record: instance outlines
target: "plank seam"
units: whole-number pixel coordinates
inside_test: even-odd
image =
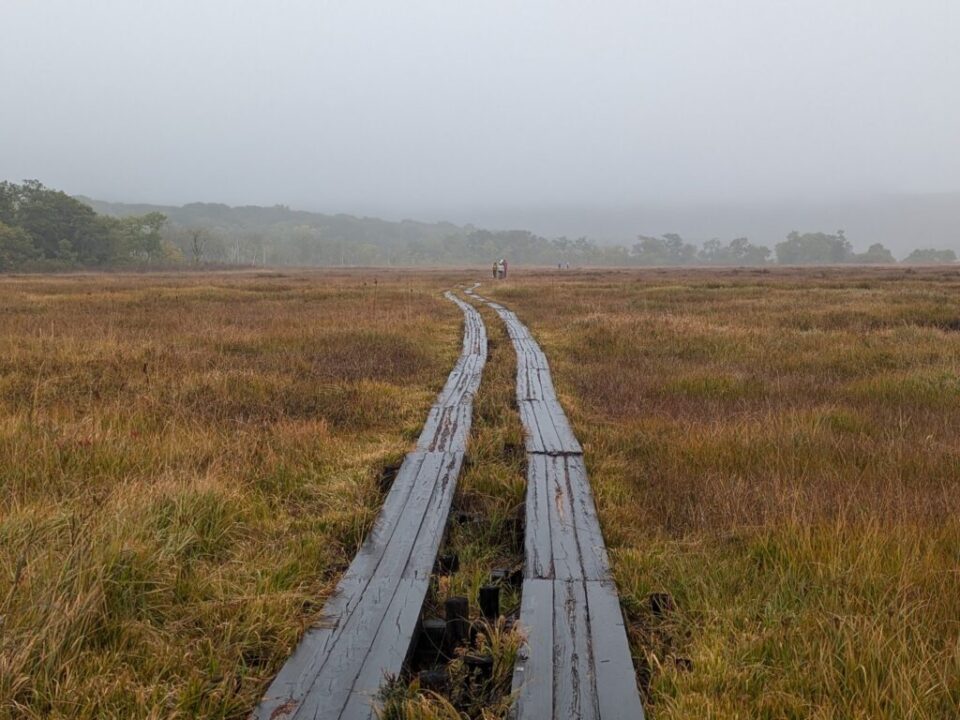
[[[597,720],[643,719],[644,714],[638,691],[624,623],[615,585],[610,573],[607,555],[583,458],[583,452],[556,397],[547,359],[529,331],[512,311],[475,293],[478,284],[466,291],[467,295],[495,310],[506,326],[517,356],[517,400],[543,404],[560,446],[571,441],[577,450],[550,450],[544,440],[539,418],[532,408],[518,409],[528,436],[539,437],[540,447],[532,449],[527,441],[528,477],[527,497],[534,505],[532,519],[540,518],[538,502],[550,503],[551,499],[531,490],[531,481],[539,488],[537,462],[544,464],[543,481],[547,496],[551,491],[550,473],[555,474],[569,501],[571,516],[568,520],[556,519],[562,526],[555,529],[550,511],[546,516],[551,578],[539,578],[536,574],[543,564],[536,541],[525,543],[527,557],[521,604],[521,616],[536,625],[534,613],[537,603],[527,599],[540,582],[549,582],[551,601],[550,631],[553,645],[549,668],[540,667],[531,646],[525,642],[518,657],[513,679],[513,690],[518,696],[510,715],[515,720],[540,719],[565,720],[570,712]],[[554,529],[566,536],[571,532],[578,557],[571,573],[577,577],[558,578],[554,558]],[[605,631],[605,639],[611,644],[605,651],[602,669],[594,642],[596,618],[591,610],[591,592],[606,609],[592,608],[613,625]],[[536,682],[538,670],[551,678],[550,707],[531,707],[536,698],[546,701],[540,694],[529,697],[530,682]],[[590,572],[584,566],[584,550],[580,535],[582,531],[600,543],[591,549]],[[605,687],[609,692],[613,681],[617,686],[616,698],[600,698],[600,670],[604,669]],[[569,458],[580,458],[577,482],[584,487],[575,495]],[[574,661],[572,666],[566,667],[558,637],[570,643]],[[585,648],[585,668],[576,663],[578,633]],[[539,384],[539,398],[531,382],[531,372],[535,367]],[[607,588],[611,594],[612,608],[607,602],[597,588]],[[558,611],[558,591],[563,593],[563,616]],[[580,682],[586,682],[590,697],[583,698]],[[567,708],[558,707],[561,697],[573,705]],[[582,593],[582,605],[578,613],[576,607],[578,592]],[[571,572],[571,564],[564,551],[566,571]],[[580,678],[581,669],[586,669],[589,677]],[[591,514],[597,520],[595,528],[590,521]],[[556,672],[564,667],[570,676]],[[577,522],[580,515],[586,525]],[[617,664],[606,666],[612,659]]]

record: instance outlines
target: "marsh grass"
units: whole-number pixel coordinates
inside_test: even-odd
[[[626,614],[647,709],[652,718],[950,718],[960,716],[960,332],[960,274],[955,270],[821,270],[520,273],[487,291],[512,307],[537,335],[551,362],[559,392],[581,439]],[[655,615],[647,599],[652,592],[670,593],[674,610]]]
[[[0,716],[22,718],[245,717],[318,611],[372,523],[381,500],[380,470],[402,459],[460,350],[460,312],[438,292],[449,283],[430,274],[356,273],[65,276],[0,280]]]
[[[536,333],[550,359],[559,393],[581,439],[626,614],[647,710],[653,718],[946,718],[960,715],[960,385],[960,282],[956,270],[662,270],[641,271],[523,272],[484,291],[509,304]],[[293,274],[103,275],[3,279],[0,293],[0,716],[21,718],[245,717],[329,594],[373,521],[382,496],[381,475],[406,453],[460,348],[460,312],[439,295],[465,274],[355,271]],[[440,581],[430,602],[476,593],[494,567],[518,567],[522,553],[518,508],[524,496],[523,444],[514,404],[514,354],[497,318],[484,308],[492,350],[476,402],[468,460],[455,503],[470,521],[451,525],[447,544],[461,556],[461,572]],[[497,681],[458,697],[438,697],[406,682],[395,685],[386,711],[396,718],[501,717],[507,712],[510,668],[520,638],[498,625],[487,634]],[[670,592],[674,609],[655,615],[647,598],[652,592]],[[520,598],[508,589],[502,610],[515,611]]]

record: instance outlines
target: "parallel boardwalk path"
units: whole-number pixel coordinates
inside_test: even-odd
[[[528,636],[514,672],[513,689],[518,696],[514,711],[516,720],[635,720],[644,718],[617,593],[611,574],[581,448],[558,401],[546,357],[530,333],[513,312],[468,290],[467,294],[486,302],[504,320],[517,356],[517,400],[526,437],[527,469],[525,563],[520,622]]]
[[[445,296],[457,304],[466,317],[462,353],[429,414],[415,450],[406,456],[372,529],[324,609],[322,622],[309,629],[252,714],[257,720],[305,719],[326,720],[365,720],[374,716],[374,700],[386,676],[400,673],[414,637],[464,457],[469,432],[474,394],[478,389],[487,351],[486,331],[478,311],[448,292]]]

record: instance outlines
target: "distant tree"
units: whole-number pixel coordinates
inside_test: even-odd
[[[697,255],[697,260],[703,264],[714,265],[759,265],[766,264],[771,253],[768,247],[753,245],[745,236],[732,240],[727,246],[717,239],[707,240]]]
[[[44,258],[84,262],[90,264],[99,264],[109,260],[104,251],[104,228],[97,222],[96,215],[92,209],[62,192],[48,189],[36,180],[28,180],[20,185],[4,183],[0,195],[1,220],[9,225],[21,228],[31,239]]]
[[[239,238],[242,248],[242,254],[236,262],[240,263],[254,265],[265,264],[266,250],[267,241],[262,232],[257,231],[245,233]]]
[[[141,216],[131,216],[113,220],[112,233],[112,242],[118,261],[133,260],[144,262],[152,262],[170,259],[171,251],[166,247],[161,232],[167,219],[162,213],[152,212]]]
[[[597,258],[598,264],[610,266],[622,266],[631,264],[630,249],[622,245],[610,245],[597,248]]]
[[[895,258],[889,250],[879,243],[873,243],[865,253],[855,254],[851,260],[852,262],[864,264],[892,264],[896,262]]]
[[[956,253],[952,250],[922,249],[916,249],[909,254],[902,262],[908,264],[942,264],[953,263],[957,261]]]
[[[0,222],[18,232],[14,235],[5,230],[5,246],[8,257],[23,257],[26,246],[23,241],[24,236],[28,239],[33,259],[48,267],[64,267],[74,265],[93,267],[118,264],[133,259],[169,259],[176,256],[161,244],[160,231],[166,221],[164,215],[158,212],[120,218],[96,214],[91,207],[61,192],[47,188],[36,180],[28,180],[19,185],[7,182],[0,183]]]
[[[676,264],[681,265],[690,263],[694,260],[696,253],[696,248],[694,245],[685,243],[679,234],[673,233],[667,233],[662,236],[666,242],[666,247],[672,264]]]
[[[29,235],[22,228],[11,227],[0,221],[0,272],[20,269],[40,257],[40,252],[34,245]]]
[[[815,264],[838,264],[850,261],[853,255],[852,246],[845,236],[844,231],[840,230],[833,235],[820,232],[800,234],[796,231],[790,232],[786,241],[776,244],[775,249],[778,263],[792,265]]]
[[[729,258],[729,251],[718,238],[713,238],[704,242],[697,254],[697,260],[702,263],[710,265],[719,265],[728,264]]]
[[[190,231],[190,247],[192,254],[192,260],[194,264],[199,264],[203,258],[203,252],[206,238],[206,234],[203,229],[195,228]]]
[[[697,248],[693,245],[684,242],[680,235],[673,233],[668,233],[659,238],[642,235],[638,236],[638,242],[633,245],[631,257],[637,264],[648,266],[669,266],[690,264],[696,258]]]
[[[730,246],[730,251],[737,264],[742,265],[762,265],[768,263],[772,253],[769,247],[751,244],[746,237],[740,237],[731,241]]]
[[[9,182],[5,181],[0,182],[0,221],[6,225],[12,227],[17,225],[17,219],[16,215],[19,192],[19,186]]]
[[[193,264],[198,264],[205,261],[216,261],[220,259],[220,247],[217,236],[217,231],[213,228],[194,226],[179,226],[172,223],[167,219],[162,226],[160,232],[160,245],[164,262],[184,262],[188,257]]]
[[[166,221],[166,216],[158,212],[152,212],[142,216],[130,219],[134,226],[135,231],[139,241],[137,249],[144,254],[150,260],[168,258],[170,254],[169,249],[165,248],[162,240],[161,231]]]

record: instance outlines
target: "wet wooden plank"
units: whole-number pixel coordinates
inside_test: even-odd
[[[525,578],[522,588],[520,626],[526,636],[514,674],[512,687],[518,698],[511,712],[515,720],[640,720],[644,718],[615,584],[610,579],[609,562],[580,446],[556,397],[546,358],[531,334],[513,312],[498,304],[487,301],[505,323],[517,356],[517,392],[519,413],[524,427],[528,463],[526,507]]]
[[[528,460],[528,478],[530,473],[542,474],[545,480],[541,483],[536,483],[531,487],[536,491],[543,489],[546,497],[538,499],[538,503],[547,507],[547,522],[549,523],[551,544],[546,550],[552,556],[553,577],[561,579],[576,579],[582,576],[582,563],[574,525],[574,520],[565,475],[557,470],[556,458],[545,455],[533,455]]]
[[[406,508],[373,571],[368,578],[348,571],[338,587],[337,603],[324,605],[324,623],[328,627],[321,643],[318,639],[310,642],[311,652],[294,654],[303,667],[298,673],[295,669],[298,663],[287,663],[295,677],[293,685],[282,671],[266,695],[272,703],[278,699],[291,710],[288,717],[339,718],[339,714],[323,714],[345,706],[353,693],[374,697],[385,674],[399,672],[408,648],[391,643],[380,653],[372,653],[381,631],[393,638],[413,638],[417,617],[410,621],[406,614],[401,617],[407,624],[399,627],[388,615],[398,592],[402,595],[402,607],[421,606],[429,585],[429,572],[424,572],[424,567],[432,568],[440,542],[436,529],[437,519],[446,517],[462,459],[459,454],[427,453],[424,457]],[[373,687],[360,685],[359,678],[372,675],[380,679]],[[404,582],[405,573],[412,577]]]
[[[567,456],[554,459],[557,475],[562,475],[566,482],[569,504],[573,518],[573,529],[576,534],[578,548],[580,552],[582,578],[588,580],[609,580],[611,576],[608,556],[582,456]]]
[[[582,720],[595,720],[599,714],[594,672],[588,609],[584,584],[577,581],[570,582],[554,580],[554,645],[553,652],[555,677],[564,679],[554,684],[553,718],[578,718]]]
[[[532,403],[525,401],[518,401],[518,411],[524,432],[524,442],[527,453],[545,452],[545,444],[541,436],[534,409]]]
[[[624,625],[615,586],[609,581],[527,579],[523,582],[520,627],[525,637],[514,672],[513,686],[518,698],[511,712],[514,719],[559,720],[577,718],[584,720],[643,720],[644,714],[638,693]]]
[[[527,489],[525,505],[525,552],[524,573],[526,578],[552,579],[555,573],[553,558],[554,554],[551,533],[551,500],[548,490],[548,482],[545,464],[546,456],[539,455],[528,458],[527,477]]]
[[[376,699],[381,686],[388,676],[398,673],[410,649],[429,581],[402,579],[377,589],[377,596],[383,611],[363,618],[357,642],[330,655],[331,661],[318,675],[313,685],[292,717],[325,720],[367,719],[375,717]],[[386,670],[390,667],[396,667],[394,671]]]
[[[348,619],[343,630],[330,650],[304,697],[298,700],[295,710],[289,716],[295,718],[338,718],[354,689],[358,674],[362,671],[371,646],[384,621],[391,602],[399,587],[399,578],[383,575],[371,579],[364,592],[362,600]],[[380,684],[373,688],[358,688],[357,693],[376,692]],[[393,659],[380,657],[373,660],[390,663]]]
[[[558,402],[547,400],[525,400],[520,399],[517,404],[525,430],[525,444],[528,452],[554,454],[578,454],[582,452],[582,448],[572,431]]]
[[[557,400],[555,391],[549,377],[549,371],[541,368],[531,367],[524,363],[519,363],[517,379],[517,399],[521,401],[526,400]]]
[[[274,679],[253,715],[256,718],[277,718],[288,717],[290,713],[284,713],[282,708],[289,707],[291,712],[295,709],[289,705],[292,699],[303,698],[313,683],[320,668],[328,654],[333,640],[340,633],[339,625],[352,611],[361,598],[362,590],[355,587],[361,584],[365,587],[368,581],[360,577],[342,581],[324,606],[324,615],[316,625],[308,629],[295,650]]]
[[[415,451],[407,455],[370,532],[324,608],[320,621],[306,632],[300,643],[272,683],[251,717],[261,720],[308,718],[315,720],[367,720],[375,714],[375,698],[385,678],[399,673],[410,649],[464,458],[473,402],[486,356],[486,333],[479,313],[470,305],[448,294],[465,314],[463,351],[427,420]]]
[[[545,408],[545,413],[551,420],[558,439],[558,443],[561,452],[569,454],[582,454],[582,447],[577,439],[561,406],[557,400],[546,400],[542,401]]]
[[[422,452],[415,452],[407,455],[398,471],[371,530],[365,539],[345,575],[347,577],[371,577],[395,531],[415,485],[426,454]]]
[[[465,395],[476,391],[485,360],[485,353],[486,335],[483,326],[469,328],[477,334],[477,343],[472,343],[467,350],[472,353],[469,357],[460,359],[451,374],[446,384],[434,404],[435,407],[447,407],[462,404]]]
[[[613,582],[586,582],[587,603],[589,608],[594,668],[600,717],[604,720],[612,718],[642,719],[644,715],[637,688],[628,641],[616,588]]]
[[[402,572],[402,577],[408,579],[420,579],[427,583],[432,574],[439,548],[442,542],[447,522],[447,518],[456,488],[456,482],[461,469],[464,457],[462,453],[449,453],[444,455],[444,465],[438,477],[433,495],[429,502],[425,504],[425,513],[409,551],[409,559]]]
[[[401,666],[409,654],[418,625],[420,615],[429,582],[429,576],[421,576],[411,579],[405,577],[394,594],[381,627],[370,648],[369,657],[358,676],[346,705],[339,716],[339,720],[366,720],[371,717],[370,709],[376,707],[377,694],[385,679],[383,668],[387,662],[375,658],[389,658],[389,662],[395,663],[398,658]]]
[[[304,697],[344,632],[350,633],[355,623],[369,616],[378,606],[377,584],[371,587],[370,582],[378,573],[382,576],[392,573],[399,577],[405,564],[402,545],[394,539],[410,534],[422,520],[423,508],[433,492],[443,461],[443,455],[411,452],[402,465],[382,511],[334,593],[325,604],[321,618],[315,627],[309,629],[298,647],[271,685],[262,704],[279,706],[293,698]],[[409,506],[415,512],[403,512]]]
[[[587,482],[582,456],[554,456],[532,453],[528,459],[526,509],[526,552],[525,577],[540,578],[605,580],[609,578],[609,564],[598,521]]]
[[[512,684],[517,696],[516,702],[510,713],[513,718],[537,718],[552,719],[554,675],[553,648],[553,580],[532,579],[524,581],[522,588],[522,603],[519,621],[520,631],[526,636],[514,669]],[[548,714],[540,714],[545,710]]]
[[[545,401],[521,401],[518,405],[525,405],[528,409],[528,414],[537,428],[537,433],[530,432],[529,438],[534,442],[532,447],[528,444],[528,452],[551,453],[565,452],[564,444],[558,432],[549,407]],[[576,451],[571,448],[569,451]]]
[[[471,424],[472,408],[465,404],[449,406],[434,407],[429,411],[424,430],[419,439],[417,445],[418,449],[433,452],[441,451],[445,448],[464,446],[468,437]]]

